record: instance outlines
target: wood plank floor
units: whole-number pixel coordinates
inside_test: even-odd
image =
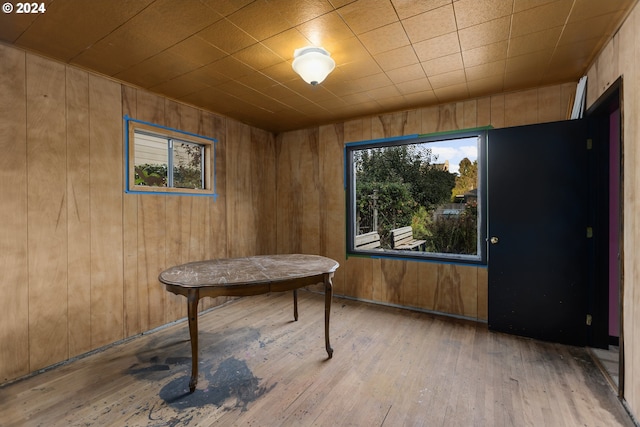
[[[181,322],[0,388],[0,425],[5,426],[427,426],[628,426],[634,425],[586,349],[541,342],[488,332],[485,325],[335,298],[331,318],[331,341],[335,351],[333,359],[326,360],[323,330],[323,296],[301,290],[299,304],[300,320],[294,323],[290,292],[239,299],[200,316],[200,376],[197,390],[189,395],[190,353],[187,323]]]

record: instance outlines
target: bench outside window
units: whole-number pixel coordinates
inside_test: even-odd
[[[361,250],[374,249],[380,248],[380,237],[379,233],[374,231],[375,232],[371,232],[355,236],[355,247]]]
[[[414,239],[413,234],[413,230],[411,226],[403,227],[391,230],[391,237],[393,249],[404,250],[424,250],[426,240],[420,240]]]

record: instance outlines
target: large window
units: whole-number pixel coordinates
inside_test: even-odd
[[[346,145],[348,234],[347,243],[348,253],[409,258],[441,260],[456,262],[485,263],[485,207],[483,171],[484,163],[485,131],[479,130],[454,134],[418,136],[352,143]]]
[[[127,125],[127,188],[129,192],[177,193],[195,195],[215,195],[214,174],[214,146],[215,140],[173,129],[131,119],[125,118]]]

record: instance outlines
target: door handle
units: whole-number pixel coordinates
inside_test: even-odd
[[[494,236],[490,238],[490,243],[493,244],[497,244],[499,241],[498,237]]]

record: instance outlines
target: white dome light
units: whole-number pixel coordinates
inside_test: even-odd
[[[322,82],[335,67],[335,62],[327,51],[320,47],[309,46],[294,50],[294,60],[292,66],[295,72],[299,74],[304,81],[314,86]]]

